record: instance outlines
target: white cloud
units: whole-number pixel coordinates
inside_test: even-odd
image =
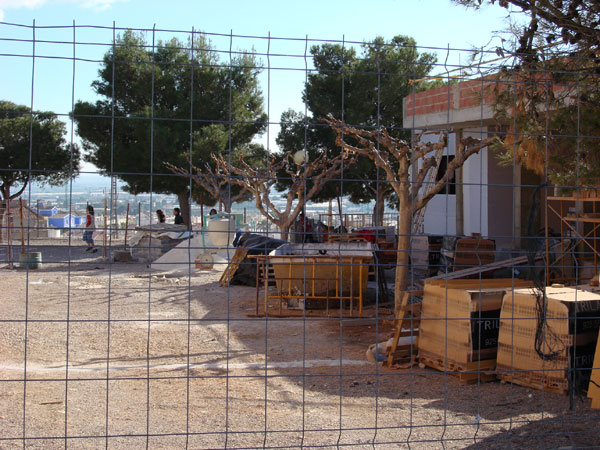
[[[32,10],[43,6],[47,4],[71,4],[79,7],[96,11],[103,11],[109,8],[116,3],[128,1],[129,0],[0,0],[0,21],[4,20],[4,14],[6,10],[25,8]]]
[[[47,0],[0,0],[0,9],[4,10],[5,9],[15,9],[23,7],[30,9],[33,9],[41,6],[47,2]]]
[[[87,8],[91,9],[95,11],[102,11],[110,8],[114,4],[128,0],[73,0],[73,3],[79,3],[79,7]]]

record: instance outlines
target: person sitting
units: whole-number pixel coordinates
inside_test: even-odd
[[[209,213],[209,216],[214,216],[218,214],[217,210],[214,208],[212,208]]]
[[[166,221],[166,216],[162,210],[160,209],[156,211],[156,213],[158,220],[159,223],[165,223]]]

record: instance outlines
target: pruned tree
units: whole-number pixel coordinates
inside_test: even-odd
[[[430,154],[447,145],[447,135],[442,135],[439,141],[434,143],[421,142],[417,139],[413,143],[391,136],[386,128],[374,129],[361,129],[347,125],[330,115],[325,121],[333,128],[336,134],[336,144],[342,148],[344,154],[354,154],[366,156],[384,173],[387,181],[398,197],[400,221],[399,222],[397,258],[395,280],[395,309],[398,316],[403,291],[407,289],[412,219],[417,212],[426,206],[429,201],[445,187],[454,174],[455,170],[461,167],[468,158],[496,141],[495,137],[480,140],[469,137],[462,139],[457,145],[455,158],[450,161],[443,176],[433,184],[423,190],[428,170],[437,166],[436,159]],[[415,177],[411,179],[411,169],[415,166],[420,167]]]
[[[356,126],[365,127],[381,125],[386,127],[391,135],[400,138],[409,138],[408,131],[402,127],[403,116],[402,99],[411,93],[423,89],[424,83],[413,84],[412,80],[425,77],[435,65],[436,58],[433,54],[419,51],[415,39],[400,35],[387,40],[380,36],[361,45],[359,49],[334,43],[326,43],[310,49],[315,70],[309,72],[302,96],[307,108],[307,115],[288,110],[281,116],[281,130],[277,138],[277,143],[282,151],[305,149],[313,157],[324,150],[335,151],[335,135],[329,127],[322,126],[321,120],[331,113]],[[376,182],[378,170],[369,159],[361,157],[344,175],[343,195],[353,203],[362,204],[374,203],[373,212],[375,224],[382,224],[386,201],[392,196],[393,191],[387,183]],[[339,196],[339,184],[330,183],[317,197],[318,202]],[[282,179],[275,188],[283,190],[287,188],[288,179]]]
[[[237,185],[232,186],[227,176],[206,162],[203,169],[191,164],[192,174],[186,169],[175,166],[171,163],[165,162],[166,167],[175,174],[191,179],[195,184],[210,195],[214,199],[218,199],[223,205],[226,212],[231,212],[231,207],[234,203],[252,200],[252,193],[249,191]]]
[[[216,171],[210,174],[204,174],[204,178],[210,178],[219,175],[229,182],[239,186],[251,193],[254,198],[257,210],[270,222],[276,225],[280,229],[282,239],[288,240],[290,229],[308,201],[314,198],[323,188],[326,182],[339,176],[343,167],[350,167],[355,161],[355,157],[351,155],[347,156],[342,152],[332,157],[328,153],[323,153],[313,160],[306,160],[297,165],[291,151],[282,155],[272,155],[267,158],[266,164],[262,167],[257,167],[240,158],[236,164],[231,164],[222,154],[211,156],[216,165]],[[272,198],[272,189],[283,172],[288,179],[289,187],[287,193],[283,195],[286,206],[282,209],[278,207]]]

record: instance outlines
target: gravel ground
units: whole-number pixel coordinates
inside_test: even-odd
[[[56,449],[303,448],[413,449],[462,448],[600,448],[599,413],[589,408],[589,400],[578,396],[571,411],[567,397],[497,382],[463,385],[450,375],[416,367],[394,371],[365,361],[365,350],[371,343],[388,339],[390,321],[358,321],[336,318],[249,318],[246,314],[254,310],[254,288],[240,286],[220,287],[218,283],[223,267],[178,277],[150,274],[144,263],[106,263],[100,253],[88,254],[80,241],[74,239],[71,247],[55,241],[37,241],[28,250],[43,252],[43,269],[36,270],[0,268],[0,449]]]

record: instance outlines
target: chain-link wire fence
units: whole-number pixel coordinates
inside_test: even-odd
[[[492,51],[417,47],[409,37],[359,42],[206,33],[196,30],[131,29],[114,26],[41,26],[0,23],[0,53],[6,81],[0,114],[1,243],[0,310],[0,448],[597,448],[600,444],[598,331],[600,324],[599,258],[598,128],[596,60],[562,55],[526,66],[517,57]]]

